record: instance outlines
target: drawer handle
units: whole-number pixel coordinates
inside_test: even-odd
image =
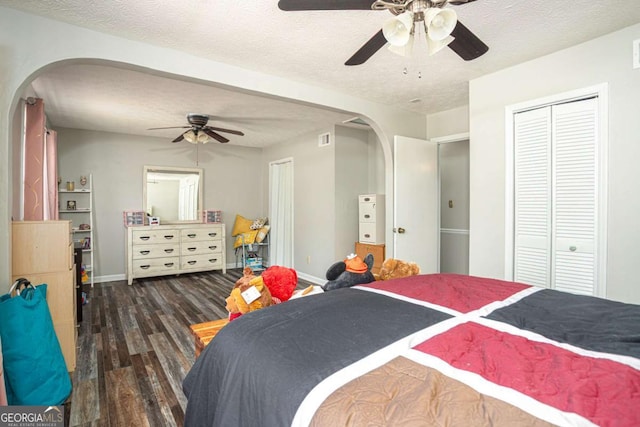
[[[187,248],[188,251],[194,251],[198,248],[192,247],[191,248]]]
[[[140,240],[146,241],[150,239],[150,236],[140,236]]]
[[[369,197],[365,197],[364,200],[364,201],[368,201],[367,202],[371,200]]]
[[[193,260],[192,261],[188,261],[188,264],[192,265],[196,264],[197,261]]]
[[[368,219],[368,218],[372,217],[368,214],[365,214],[364,217]]]
[[[138,252],[143,255],[147,255],[151,252],[148,250],[145,250]]]
[[[370,234],[364,234],[364,237],[368,238],[371,237]]]
[[[575,252],[577,249],[577,247],[575,246],[570,246],[569,249],[570,251]]]
[[[150,268],[150,265],[141,265],[140,267],[141,269],[145,269],[145,270]]]
[[[167,267],[170,267],[174,265],[174,263],[172,262],[168,263],[163,264]]]
[[[207,234],[211,237],[213,237],[217,236],[217,233],[216,232],[211,232]]]
[[[218,247],[216,246],[209,246],[210,251],[211,250],[214,250]]]
[[[215,257],[214,259],[211,259],[207,260],[211,263],[213,263],[217,262],[217,260]]]
[[[171,253],[175,250],[173,249],[165,249],[164,252],[167,253]]]
[[[168,240],[170,240],[174,238],[174,235],[165,235],[164,238]]]
[[[187,234],[187,237],[191,238],[195,238],[196,236],[196,234],[192,233],[191,234]]]

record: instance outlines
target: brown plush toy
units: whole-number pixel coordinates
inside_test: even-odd
[[[241,284],[233,289],[230,295],[226,300],[226,308],[229,312],[229,319],[230,321],[244,314],[269,306],[273,304],[271,295],[269,290],[264,284],[259,275],[247,283]]]
[[[243,268],[243,276],[238,279],[235,283],[234,288],[240,287],[242,285],[248,284],[250,281],[256,277],[254,274],[253,270],[249,267],[248,266]]]
[[[379,280],[385,280],[416,275],[420,273],[420,267],[415,263],[391,258],[387,258],[382,265],[379,274]]]

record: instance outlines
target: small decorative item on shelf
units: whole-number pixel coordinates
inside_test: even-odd
[[[62,182],[62,177],[59,176],[57,182],[59,188]]]
[[[81,176],[79,181],[81,185],[83,188],[84,190],[84,188],[87,183],[87,177],[85,176]]]
[[[144,218],[145,216],[143,211],[123,211],[123,222],[126,227],[135,226],[144,226]]]
[[[149,225],[160,225],[160,217],[151,216],[150,218],[149,216]]]
[[[85,237],[85,238],[81,240],[82,245],[82,249],[91,249],[91,238],[89,237]]]
[[[74,191],[75,189],[75,185],[74,181],[67,181],[66,183],[66,187],[67,191]]]
[[[81,230],[86,231],[91,229],[89,228],[91,228],[89,224],[80,224],[79,226],[79,230]]]
[[[222,221],[222,211],[218,210],[205,210],[203,213],[203,217],[204,223],[221,223]]]
[[[66,209],[69,210],[76,210],[76,201],[74,200],[68,200],[66,204]]]

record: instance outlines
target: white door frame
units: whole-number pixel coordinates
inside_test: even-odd
[[[607,199],[608,135],[608,83],[596,85],[504,107],[505,109],[505,276],[505,280],[514,280],[514,229],[515,225],[514,196],[514,115],[519,112],[551,105],[574,101],[595,96],[598,100],[598,118],[599,146],[597,154],[598,158],[598,190],[597,211],[596,215],[598,224],[597,233],[596,283],[595,296],[606,296],[607,237]]]
[[[437,236],[438,240],[437,245],[437,252],[438,256],[437,258],[438,272],[440,272],[441,254],[441,232],[442,228],[441,223],[441,173],[440,152],[440,145],[443,144],[465,141],[470,141],[470,135],[469,131],[464,133],[454,134],[430,139],[429,141],[438,145],[438,160],[437,183],[437,206],[438,212],[437,216],[438,220],[437,224],[438,228]],[[465,233],[470,237],[470,232]]]
[[[293,180],[293,170],[294,160],[292,156],[285,158],[269,162],[269,187],[268,192],[269,196],[269,206],[268,208],[269,216],[271,216],[273,202],[271,197],[272,191],[272,167],[276,165],[280,165],[288,163],[291,164],[292,170],[292,182]],[[291,239],[290,243],[291,253],[291,264],[286,267],[295,268],[295,249],[294,245],[295,241],[294,207],[295,203],[292,203],[290,212],[292,223],[290,233]],[[272,259],[273,249],[271,246],[269,249],[269,265],[273,265]],[[290,197],[293,200],[295,190],[292,187]]]

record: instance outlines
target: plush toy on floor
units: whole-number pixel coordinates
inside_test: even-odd
[[[229,313],[229,320],[231,321],[244,314],[269,306],[273,304],[272,298],[269,289],[263,284],[261,276],[253,278],[249,283],[242,284],[232,290],[229,297],[226,300],[226,308]]]
[[[340,261],[335,263],[327,269],[326,277],[328,281],[322,288],[327,291],[373,282],[375,279],[371,271],[374,262],[374,258],[372,254],[367,254],[363,261],[361,258],[354,254],[350,254],[344,261]]]
[[[416,275],[420,273],[420,267],[415,263],[392,258],[388,258],[383,262],[378,276],[379,280],[386,280]]]

